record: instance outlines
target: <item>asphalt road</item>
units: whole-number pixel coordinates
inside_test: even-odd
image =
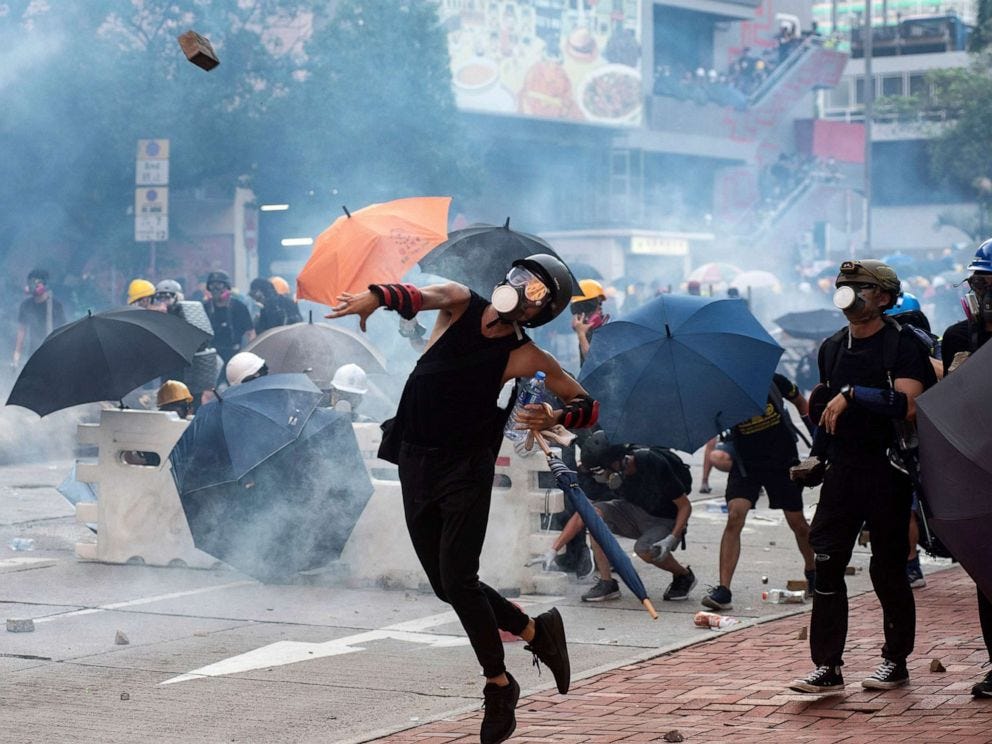
[[[363,741],[480,705],[482,681],[473,655],[453,613],[432,595],[416,591],[355,588],[331,572],[297,585],[264,585],[232,570],[166,569],[78,562],[72,549],[76,541],[89,535],[54,487],[66,475],[69,462],[0,467],[0,619],[34,619],[32,633],[0,632],[0,742],[348,742]],[[640,572],[662,615],[654,622],[627,591],[619,601],[589,605],[579,599],[588,586],[573,581],[562,596],[525,596],[515,600],[533,614],[558,605],[566,622],[574,677],[586,676],[710,637],[691,623],[707,583],[716,583],[716,563],[724,516],[718,509],[723,480],[714,480],[714,496],[695,496],[688,549],[676,556],[692,565],[700,581],[688,602],[660,602],[669,575],[649,567]],[[797,611],[795,606],[762,604],[760,591],[802,577],[802,565],[790,531],[778,514],[762,504],[745,527],[742,561],[734,582],[735,616],[746,621]],[[507,663],[526,692],[553,687],[551,675],[538,673],[521,643],[507,643]],[[853,559],[852,593],[868,588],[867,550],[858,548]],[[34,539],[33,551],[15,551],[8,547],[15,537]],[[807,492],[809,513],[816,496]],[[118,645],[118,631],[129,641]]]

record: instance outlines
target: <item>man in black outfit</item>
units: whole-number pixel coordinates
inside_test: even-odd
[[[12,367],[19,367],[25,350],[30,357],[53,330],[65,324],[65,316],[62,304],[53,297],[49,284],[49,275],[46,270],[35,268],[28,275],[25,293],[29,295],[20,305],[18,313],[18,327],[12,361]]]
[[[256,334],[260,334],[272,328],[302,322],[302,317],[296,304],[290,297],[279,294],[270,280],[262,278],[256,278],[251,282],[249,295],[260,307],[259,315],[255,322],[254,329]]]
[[[343,293],[329,318],[358,314],[363,332],[368,316],[383,305],[410,320],[421,310],[440,310],[426,349],[406,383],[397,412],[384,436],[380,456],[398,463],[408,530],[415,550],[437,596],[454,607],[487,679],[484,690],[485,712],[480,734],[483,744],[495,744],[508,738],[515,728],[515,709],[520,687],[505,668],[500,628],[523,638],[531,652],[553,672],[560,694],[568,691],[570,671],[563,624],[556,608],[532,618],[478,579],[479,560],[487,527],[495,462],[507,413],[496,406],[504,382],[546,372],[546,387],[564,403],[562,411],[531,403],[518,417],[518,427],[541,431],[560,423],[569,428],[585,428],[595,423],[599,407],[573,378],[564,373],[554,358],[533,344],[519,326],[535,327],[550,321],[568,305],[572,292],[570,272],[556,257],[540,254],[514,261],[504,280],[493,291],[492,303],[456,282],[420,288],[407,284],[371,285],[368,291],[357,294]]]
[[[933,373],[925,353],[910,331],[883,320],[883,313],[895,303],[901,286],[895,272],[880,260],[843,261],[836,282],[834,304],[844,311],[849,325],[821,345],[818,362],[821,382],[826,388],[826,405],[818,422],[827,435],[827,466],[809,538],[817,561],[810,634],[811,657],[817,669],[789,686],[796,691],[813,693],[834,692],[844,688],[841,669],[847,633],[848,610],[845,571],[864,521],[870,529],[872,555],[869,568],[873,587],[882,607],[885,640],[880,667],[861,684],[869,689],[891,689],[908,683],[906,660],[913,648],[915,635],[915,604],[905,571],[912,490],[911,478],[889,462],[897,427],[915,421],[915,399]]]
[[[969,318],[949,326],[945,331],[942,340],[942,353],[945,375],[962,363],[964,359],[992,337],[992,238],[981,243],[968,269],[972,274],[967,280],[971,290],[968,297],[970,314]],[[977,592],[980,623],[985,644],[992,663],[992,601],[978,588]],[[992,670],[983,679],[972,687],[971,694],[976,697],[992,698]]]
[[[208,298],[203,300],[203,304],[211,323],[214,334],[214,345],[218,354],[225,363],[241,350],[242,339],[249,341],[255,336],[250,314],[244,303],[232,296],[232,287],[229,275],[223,271],[215,271],[208,274],[207,283]]]

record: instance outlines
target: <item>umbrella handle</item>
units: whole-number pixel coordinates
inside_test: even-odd
[[[658,614],[653,605],[650,598],[645,598],[642,603],[649,614],[653,620],[658,620]]]

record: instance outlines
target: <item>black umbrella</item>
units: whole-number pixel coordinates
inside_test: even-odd
[[[592,279],[600,281],[604,278],[599,271],[589,264],[584,262],[570,261],[567,264],[573,275],[585,279]],[[577,288],[578,284],[573,285]]]
[[[992,597],[992,542],[988,539],[992,531],[992,409],[988,405],[989,376],[992,371],[992,344],[986,344],[944,380],[917,398],[917,421],[920,443],[920,475],[926,504],[930,511],[927,521],[941,541],[968,572],[987,596]]]
[[[131,391],[155,378],[191,363],[194,353],[211,336],[179,317],[165,313],[129,307],[93,314],[54,330],[28,360],[7,400],[7,405],[17,405],[30,409],[43,416],[58,410],[85,403],[120,399]]]
[[[373,491],[348,415],[320,407],[311,413],[298,438],[236,481],[188,492],[180,491],[180,497],[196,547],[263,582],[284,579],[300,571],[318,568],[339,557]]]
[[[548,243],[539,237],[510,229],[508,217],[503,226],[487,225],[474,225],[450,233],[448,239],[430,251],[419,263],[422,270],[463,284],[485,296],[504,278],[513,261],[535,254],[549,254],[565,262]],[[578,287],[578,281],[573,273],[572,278],[572,287]]]
[[[775,323],[786,333],[796,338],[818,341],[828,337],[848,323],[841,311],[830,309],[818,309],[815,310],[789,313],[775,319]]]

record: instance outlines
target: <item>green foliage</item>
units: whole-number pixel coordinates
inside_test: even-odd
[[[133,242],[134,160],[138,138],[170,139],[170,189],[200,188],[230,196],[237,181],[250,185],[261,199],[291,200],[307,193],[327,224],[336,214],[342,199],[355,209],[370,201],[415,194],[451,193],[465,188],[470,159],[459,144],[444,34],[437,21],[435,3],[412,0],[326,0],[322,3],[285,0],[126,0],[48,4],[19,0],[5,3],[0,24],[0,147],[4,162],[0,190],[0,252],[29,252],[39,244],[71,244],[78,264],[97,254],[127,271],[129,261],[141,263],[145,251]],[[208,73],[186,61],[175,37],[191,28],[210,39],[222,63]],[[292,31],[294,24],[307,30],[313,21],[310,39]]]

